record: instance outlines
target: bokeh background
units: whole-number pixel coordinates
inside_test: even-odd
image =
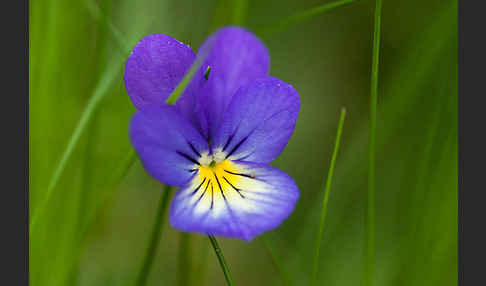
[[[280,31],[263,33],[268,27],[298,12],[331,2],[318,0],[284,1],[172,0],[31,0],[30,5],[29,119],[30,137],[30,210],[35,209],[46,195],[49,183],[78,122],[94,95],[100,100],[78,142],[36,228],[30,231],[30,282],[32,286],[83,285],[133,285],[145,252],[163,186],[145,172],[137,158],[132,165],[128,158],[132,148],[128,139],[128,122],[135,110],[125,91],[122,76],[127,53],[143,37],[152,33],[165,33],[191,45],[195,51],[212,30],[227,24],[240,24],[259,34],[271,53],[271,74],[293,85],[299,92],[302,104],[295,132],[283,153],[272,164],[288,172],[300,187],[301,197],[293,214],[276,230],[265,234],[251,242],[219,238],[220,243],[237,285],[303,285],[309,282],[323,193],[341,107],[348,111],[330,197],[317,285],[361,285],[367,185],[370,79],[374,1],[359,1],[293,24]],[[457,2],[440,0],[384,0],[383,9],[377,124],[375,248],[376,254],[375,285],[457,285]],[[207,236],[182,234],[165,223],[147,285],[226,285]],[[275,261],[287,277],[285,283]]]

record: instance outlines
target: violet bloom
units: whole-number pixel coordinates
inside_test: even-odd
[[[268,164],[281,153],[293,132],[300,106],[299,93],[290,85],[269,75],[269,55],[263,43],[251,33],[239,27],[228,27],[219,30],[206,40],[196,56],[203,63],[174,107],[163,104],[197,58],[190,47],[167,35],[155,34],[147,36],[136,45],[126,63],[124,78],[127,92],[138,111],[131,120],[130,133],[131,141],[147,172],[165,184],[181,187],[170,204],[170,222],[173,227],[185,232],[194,232],[249,240],[264,232],[277,227],[293,210],[299,195],[298,188],[292,178],[280,170]]]

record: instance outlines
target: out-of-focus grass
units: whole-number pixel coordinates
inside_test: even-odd
[[[128,122],[134,110],[124,89],[121,68],[125,56],[110,33],[106,33],[106,23],[94,18],[82,1],[45,0],[30,2],[30,83],[30,207],[34,210],[45,195],[50,180],[77,123],[100,80],[112,73],[116,75],[86,132],[82,134],[38,228],[30,236],[30,281],[32,285],[132,285],[145,249],[160,195],[160,184],[147,175],[139,163],[135,163],[119,186],[111,180],[131,149],[128,139]],[[455,285],[457,261],[457,91],[456,1],[401,1],[384,2],[383,13],[376,151],[376,166],[375,285]],[[302,105],[295,132],[286,149],[273,164],[289,173],[300,187],[301,198],[292,216],[278,229],[265,235],[278,255],[282,267],[298,284],[307,282],[312,264],[314,240],[319,221],[322,176],[327,172],[337,123],[336,113],[342,105],[347,106],[348,116],[337,162],[321,254],[317,284],[342,285],[358,285],[361,279],[364,220],[363,214],[366,198],[369,80],[374,1],[358,1],[264,39],[272,56],[271,73],[296,87],[301,97]],[[165,33],[191,45],[196,50],[212,28],[231,22],[234,16],[231,1],[110,1],[98,0],[101,10],[108,9],[109,20],[120,32],[130,47],[148,33]],[[237,285],[281,285],[281,280],[262,244],[256,240],[250,244],[234,240],[219,239]],[[322,5],[322,1],[246,1],[243,6],[247,14],[245,25],[254,31],[302,11]],[[166,224],[163,239],[155,258],[148,285],[172,285],[177,283],[179,233]],[[191,235],[190,261],[192,272],[186,273],[191,284],[225,285],[218,263],[209,252],[207,237]],[[81,225],[89,225],[93,212],[101,205],[101,210],[84,240]],[[106,201],[108,193],[115,194]]]
[[[375,0],[372,57],[370,83],[370,101],[369,124],[368,147],[368,180],[365,229],[363,258],[363,286],[370,286],[374,284],[375,246],[375,182],[376,174],[375,170],[376,152],[376,132],[378,91],[379,73],[379,68],[381,44],[380,40],[381,34],[382,0]]]

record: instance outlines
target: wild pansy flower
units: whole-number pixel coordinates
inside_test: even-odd
[[[227,27],[217,31],[205,41],[196,56],[190,47],[167,35],[155,34],[147,36],[136,45],[126,63],[124,78],[127,92],[138,111],[131,120],[130,133],[131,141],[147,172],[165,184],[180,187],[170,205],[170,222],[173,227],[185,232],[194,232],[250,240],[261,233],[275,228],[290,215],[299,197],[298,186],[287,174],[268,164],[281,153],[293,132],[300,106],[299,94],[292,86],[276,78],[268,76],[269,68],[269,55],[263,43],[251,33],[239,27]],[[171,106],[164,103],[171,93],[189,70],[196,58],[201,59],[202,64],[175,105]]]

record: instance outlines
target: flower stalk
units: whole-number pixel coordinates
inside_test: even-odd
[[[225,260],[221,249],[215,237],[211,235],[208,235],[209,238],[212,246],[214,250],[220,264],[222,270],[224,274],[228,285],[230,286],[234,285],[230,272]]]

